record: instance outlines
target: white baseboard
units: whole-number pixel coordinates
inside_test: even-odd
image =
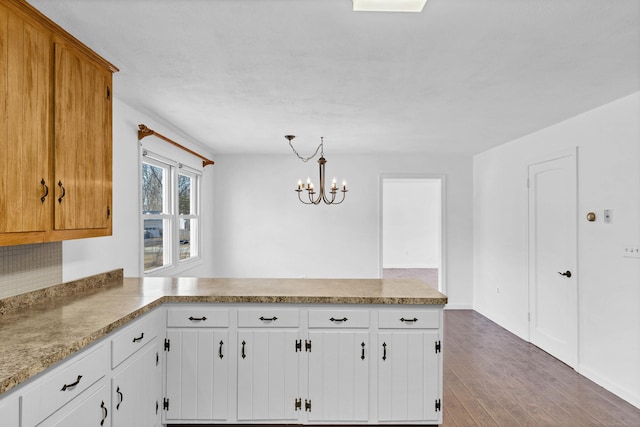
[[[639,409],[640,409],[640,396],[632,391],[619,386],[613,383],[597,372],[583,365],[579,364],[579,373],[627,402]]]
[[[473,306],[468,304],[446,304],[444,308],[445,310],[449,309],[450,310],[472,310],[473,308]]]
[[[383,266],[383,269],[437,269],[440,267],[437,265],[426,264],[424,265],[395,265],[391,264],[393,265],[387,265]]]

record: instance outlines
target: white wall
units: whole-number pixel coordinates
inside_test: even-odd
[[[328,176],[347,180],[350,190],[344,203],[337,206],[307,206],[299,202],[294,189],[298,179],[311,176],[317,185],[318,164],[314,161],[302,163],[283,144],[283,156],[244,156],[226,155],[218,156],[214,171],[215,235],[216,246],[213,260],[216,277],[241,277],[378,278],[380,271],[380,173],[422,173],[445,174],[447,181],[447,290],[451,307],[471,307],[472,301],[472,159],[468,157],[427,154],[421,155],[349,155],[339,156],[326,153]]]
[[[437,179],[415,178],[400,179],[396,178],[384,178],[383,183],[383,268],[439,268],[440,258],[441,181]]]
[[[63,281],[69,281],[123,267],[125,276],[133,277],[141,275],[140,244],[141,232],[139,206],[139,148],[137,136],[138,124],[144,123],[150,128],[206,156],[208,154],[200,148],[189,144],[188,138],[169,126],[133,109],[115,98],[113,108],[113,235],[109,237],[73,240],[63,242]],[[206,167],[203,174],[203,210],[211,213],[212,205],[211,189],[212,185],[212,169],[215,165]],[[205,252],[212,253],[212,214],[202,216]],[[184,275],[199,276],[211,275],[210,262],[204,261],[201,266],[185,272]],[[147,137],[143,141],[157,138]]]
[[[640,268],[640,259],[623,258],[623,246],[629,244],[640,245],[640,92],[478,155],[474,159],[474,308],[509,330],[526,339],[528,330],[527,247],[527,166],[543,155],[568,147],[578,147],[578,274],[579,300],[579,371],[640,408]],[[604,209],[613,209],[613,222],[607,225],[602,221]],[[587,222],[585,216],[591,210],[599,216],[596,222]]]

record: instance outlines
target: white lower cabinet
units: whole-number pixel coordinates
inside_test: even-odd
[[[107,380],[104,378],[85,391],[72,402],[38,425],[42,427],[104,427],[110,425],[109,400],[109,385]]]
[[[392,311],[380,313],[380,329],[378,333],[377,364],[378,371],[377,398],[378,422],[426,422],[436,424],[441,423],[442,372],[440,319],[441,314],[435,311],[415,310],[408,310],[404,312]]]
[[[114,371],[111,378],[111,401],[112,427],[127,427],[131,426],[150,427],[160,426],[161,420],[160,412],[161,398],[161,371],[158,340],[156,337]]]
[[[166,359],[164,397],[163,402],[165,423],[179,423],[226,422],[229,418],[229,388],[232,345],[229,341],[229,308],[214,305],[192,304],[178,304],[167,309],[167,331],[164,343],[164,351]]]
[[[7,426],[19,426],[20,412],[20,403],[19,401],[20,397],[18,393],[11,393],[7,395],[0,398],[0,420],[6,421]]]
[[[309,331],[309,338],[312,344],[311,351],[308,357],[308,394],[311,407],[307,417],[309,421],[317,422],[321,421],[330,422],[366,422],[369,418],[369,331]]]

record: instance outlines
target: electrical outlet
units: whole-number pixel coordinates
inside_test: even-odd
[[[640,245],[625,245],[623,249],[624,253],[623,252],[623,257],[628,258],[636,258],[640,259]]]

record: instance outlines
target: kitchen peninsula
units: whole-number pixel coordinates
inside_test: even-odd
[[[135,424],[153,426],[168,423],[246,423],[401,422],[434,424],[441,422],[442,368],[442,310],[448,298],[418,280],[345,279],[122,278],[120,270],[92,280],[63,284],[35,295],[39,301],[30,300],[28,295],[0,300],[0,416],[21,417],[22,425],[59,425],[85,414],[109,421],[111,426],[126,425],[136,417]],[[148,414],[139,414],[149,395]],[[132,393],[131,387],[147,387]],[[126,416],[127,402],[133,410]],[[138,381],[126,380],[139,375]]]

